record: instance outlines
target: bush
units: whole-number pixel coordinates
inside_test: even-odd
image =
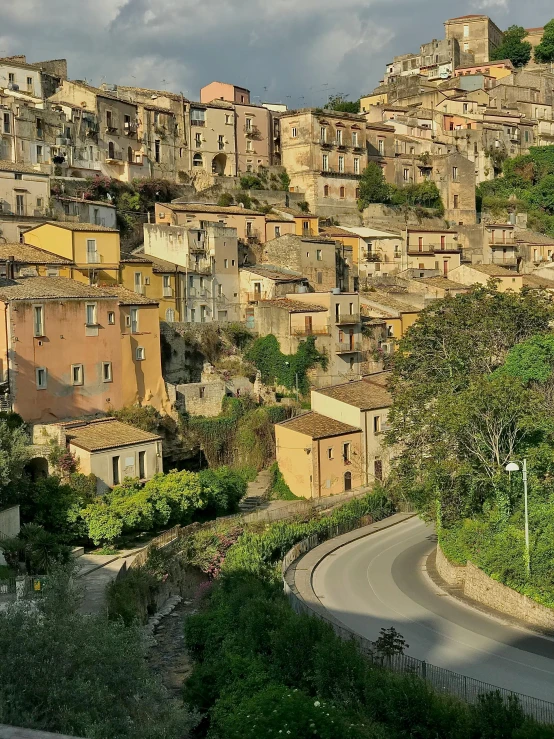
[[[274,462],[270,469],[272,480],[270,491],[270,496],[273,499],[288,500],[296,500],[299,498],[294,495],[285,481],[279,469],[277,462]]]
[[[234,199],[232,194],[227,192],[223,192],[220,196],[216,204],[220,207],[229,207],[234,203]]]

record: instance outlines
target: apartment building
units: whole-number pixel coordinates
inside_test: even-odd
[[[0,88],[12,92],[19,92],[35,99],[42,100],[54,92],[62,80],[67,78],[67,63],[65,59],[50,60],[41,62],[28,62],[24,54],[0,58]]]
[[[304,192],[311,212],[319,215],[345,217],[357,215],[358,183],[368,161],[366,130],[366,120],[364,116],[317,109],[302,109],[281,114],[281,149],[282,163],[291,179],[291,188]]]
[[[141,247],[131,255],[122,255],[119,266],[120,270],[119,283],[129,290],[157,301],[159,306],[159,320],[170,323],[185,321],[186,317],[185,299],[187,270],[182,266],[157,257],[152,255],[144,256],[144,247]]]
[[[162,225],[191,226],[199,226],[203,228],[210,223],[219,224],[225,227],[236,229],[238,239],[245,243],[260,244],[264,241],[266,228],[265,215],[261,212],[237,206],[229,206],[225,207],[212,204],[196,203],[188,203],[176,201],[170,203],[155,203],[155,223]]]
[[[237,174],[236,117],[234,104],[220,100],[215,100],[210,103],[191,103],[189,109],[189,121],[188,140],[190,144],[190,160],[189,169],[194,176],[203,173],[208,175],[233,176]]]
[[[48,175],[37,171],[31,166],[24,164],[16,164],[9,161],[1,160],[0,166],[0,240],[11,242],[19,242],[26,230],[43,220],[49,213],[50,183]]]
[[[117,229],[116,206],[106,201],[94,201],[63,194],[55,194],[52,198],[52,211],[55,218],[64,221],[74,221],[107,227]]]
[[[162,223],[144,225],[144,257],[148,259],[155,257],[179,266],[181,276],[184,270],[185,284],[181,286],[183,305],[181,312],[182,320],[193,323],[236,321],[240,319],[238,238],[236,229],[217,222],[206,221],[201,225],[197,223],[180,226]]]
[[[459,44],[461,52],[473,54],[475,64],[489,63],[492,51],[502,44],[503,33],[488,16],[480,14],[470,14],[444,21],[446,40],[454,40]]]
[[[337,246],[334,240],[323,237],[302,237],[290,234],[278,237],[265,243],[261,256],[261,262],[276,265],[302,275],[307,279],[311,289],[315,292],[327,292],[334,288],[338,285],[337,274]]]
[[[430,269],[439,270],[444,277],[448,277],[452,271],[460,266],[462,251],[457,231],[449,229],[440,230],[429,228],[419,228],[409,227],[405,233],[405,239],[407,259],[407,268],[421,270]]]
[[[309,284],[307,278],[297,272],[270,264],[257,264],[252,266],[245,266],[240,269],[240,301],[243,312],[250,305],[261,300],[270,300],[299,292],[308,292]]]
[[[47,422],[101,412],[129,405],[147,403],[161,409],[165,402],[165,390],[161,373],[158,309],[156,302],[130,292],[118,286],[106,288],[95,287],[61,277],[24,277],[4,280],[0,285],[0,371],[4,392],[4,406],[18,413],[28,422]]]

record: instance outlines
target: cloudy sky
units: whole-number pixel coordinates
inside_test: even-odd
[[[200,87],[216,78],[250,88],[255,101],[283,102],[290,106],[323,104],[330,94],[342,93],[354,98],[374,88],[383,73],[385,65],[394,55],[418,50],[419,44],[444,36],[442,20],[468,13],[483,12],[489,14],[502,29],[514,23],[528,27],[541,26],[554,15],[552,0],[403,0],[0,0],[2,15],[0,27],[0,56],[24,53],[30,61],[65,57],[68,61],[70,77],[99,85],[102,81],[173,90],[197,100]]]

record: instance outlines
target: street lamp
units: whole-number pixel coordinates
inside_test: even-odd
[[[525,528],[525,559],[527,575],[529,578],[530,572],[530,558],[529,535],[528,501],[528,492],[527,469],[527,460],[523,458],[522,465],[522,472],[524,492],[524,506]],[[519,464],[515,462],[509,462],[505,468],[508,473],[519,472],[520,468]]]

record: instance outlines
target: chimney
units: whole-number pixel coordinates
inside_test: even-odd
[[[6,263],[6,275],[7,279],[13,280],[15,277],[15,256],[8,256]]]

